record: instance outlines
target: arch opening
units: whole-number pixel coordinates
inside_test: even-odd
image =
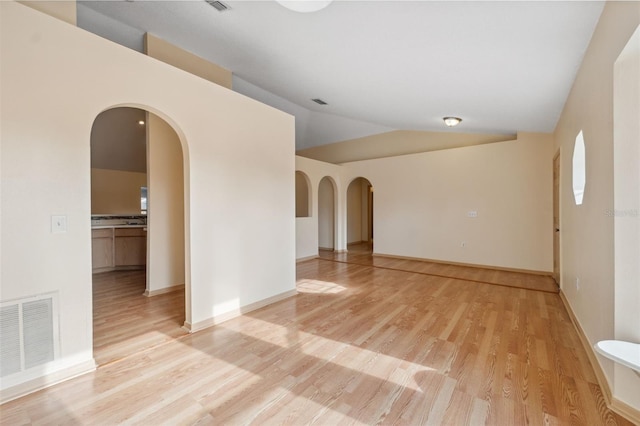
[[[335,249],[336,231],[335,227],[337,212],[336,208],[337,204],[336,199],[337,192],[335,182],[331,177],[325,176],[320,180],[318,188],[318,246],[319,250],[328,250],[332,251]]]
[[[188,316],[189,302],[186,275],[187,209],[186,148],[178,132],[167,121],[143,107],[117,106],[102,111],[95,119],[91,131],[91,190],[94,329],[94,356],[98,364],[103,364],[165,340],[187,333],[181,328]],[[109,324],[108,318],[120,318],[117,334]],[[149,315],[140,315],[140,310],[148,310]],[[114,304],[113,300],[128,301]]]
[[[296,213],[296,217],[311,217],[311,209],[310,182],[308,176],[304,173],[300,171],[295,171],[295,193]]]
[[[374,228],[373,205],[373,187],[371,183],[368,179],[362,177],[358,177],[349,184],[347,191],[347,246],[350,251],[354,250],[361,251],[373,251]]]

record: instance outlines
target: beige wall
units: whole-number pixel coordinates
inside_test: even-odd
[[[1,160],[0,287],[2,301],[50,292],[57,292],[59,305],[60,354],[52,364],[2,381],[2,399],[21,386],[35,386],[93,369],[90,214],[91,210],[90,135],[93,122],[100,112],[119,105],[145,108],[169,122],[179,136],[185,157],[186,251],[187,325],[196,330],[230,315],[237,315],[241,308],[293,294],[295,290],[294,147],[294,118],[208,81],[121,46],[15,2],[0,2],[0,41],[2,104],[0,127]],[[67,216],[67,233],[51,233],[51,215]],[[273,241],[278,241],[278,250],[273,250]]]
[[[513,141],[349,163],[343,165],[343,181],[347,182],[358,176],[368,179],[374,187],[374,249],[375,253],[547,272],[552,271],[552,161],[553,139],[551,135],[522,133]],[[468,211],[478,211],[478,218],[467,218]]]
[[[206,60],[194,54],[184,50],[160,38],[146,32],[144,40],[145,53],[149,56],[220,85],[229,89],[232,89],[232,72]]]
[[[341,163],[396,156],[476,145],[513,140],[516,135],[490,134],[477,134],[446,132],[437,132],[406,130],[395,130],[369,136],[318,146],[297,151],[297,155],[331,163]]]
[[[146,292],[152,295],[159,290],[185,284],[185,255],[184,186],[183,157],[182,148],[178,136],[168,123],[154,114],[147,113],[148,199],[147,283]]]
[[[76,0],[71,0],[67,1],[63,0],[46,0],[44,1],[19,1],[23,4],[73,25],[77,24]]]
[[[147,186],[147,175],[143,173],[91,168],[91,214],[141,214],[140,195],[141,187]]]
[[[615,283],[614,217],[607,213],[614,210],[614,133],[613,112],[614,63],[640,22],[640,2],[607,2],[586,53],[555,131],[556,148],[561,151],[561,288],[587,337],[591,344],[615,337],[616,329],[615,300],[616,296]],[[576,136],[582,129],[586,150],[586,186],[582,205],[576,206],[573,198],[571,176],[573,146]],[[634,378],[628,369],[622,373],[634,380],[635,391],[620,391],[616,385],[618,378],[611,360],[599,359],[617,398],[640,409],[638,398],[640,379]],[[631,324],[636,330],[640,328],[638,324]],[[636,312],[640,306],[635,306]]]

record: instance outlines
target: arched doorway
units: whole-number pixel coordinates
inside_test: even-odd
[[[145,110],[131,107],[116,107],[104,111],[95,118],[91,133],[92,254],[93,268],[94,356],[98,364],[104,364],[166,341],[186,333],[182,328],[185,318],[186,303],[185,297],[184,157],[180,139],[169,123],[156,115]]]
[[[335,183],[332,178],[325,176],[320,180],[318,190],[318,242],[319,250],[333,251],[335,248],[335,231],[336,207],[335,193],[336,195]]]
[[[363,251],[372,251],[374,234],[373,225],[373,187],[370,181],[362,177],[358,177],[349,184],[347,191],[347,244],[348,250]]]
[[[295,171],[295,187],[296,217],[311,217],[310,186],[308,175],[300,171]]]

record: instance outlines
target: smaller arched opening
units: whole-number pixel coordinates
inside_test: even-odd
[[[295,171],[295,194],[296,218],[305,217],[311,217],[311,211],[310,182],[308,176],[304,173],[300,171]]]
[[[367,178],[359,177],[351,181],[347,190],[347,246],[349,251],[373,251],[373,246],[374,231],[373,222],[373,187],[371,183]]]
[[[337,191],[335,182],[330,176],[325,176],[320,180],[318,188],[318,244],[319,250],[333,251],[335,248],[336,229],[335,225],[336,221],[336,208],[337,204],[336,199]]]

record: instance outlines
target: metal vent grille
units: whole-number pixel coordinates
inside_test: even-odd
[[[53,361],[55,357],[58,337],[57,332],[57,313],[54,295],[49,294],[8,302],[3,302],[0,307],[0,376],[4,377],[13,374]]]
[[[0,363],[0,376],[6,376],[21,371],[21,355],[20,328],[19,305],[0,307],[0,322],[1,344],[0,350],[1,354]]]
[[[327,105],[327,103],[321,99],[317,98],[313,99],[312,100],[312,101],[320,105]]]
[[[229,10],[229,7],[225,4],[219,1],[207,0],[205,0],[206,2],[220,12],[223,12]]]

